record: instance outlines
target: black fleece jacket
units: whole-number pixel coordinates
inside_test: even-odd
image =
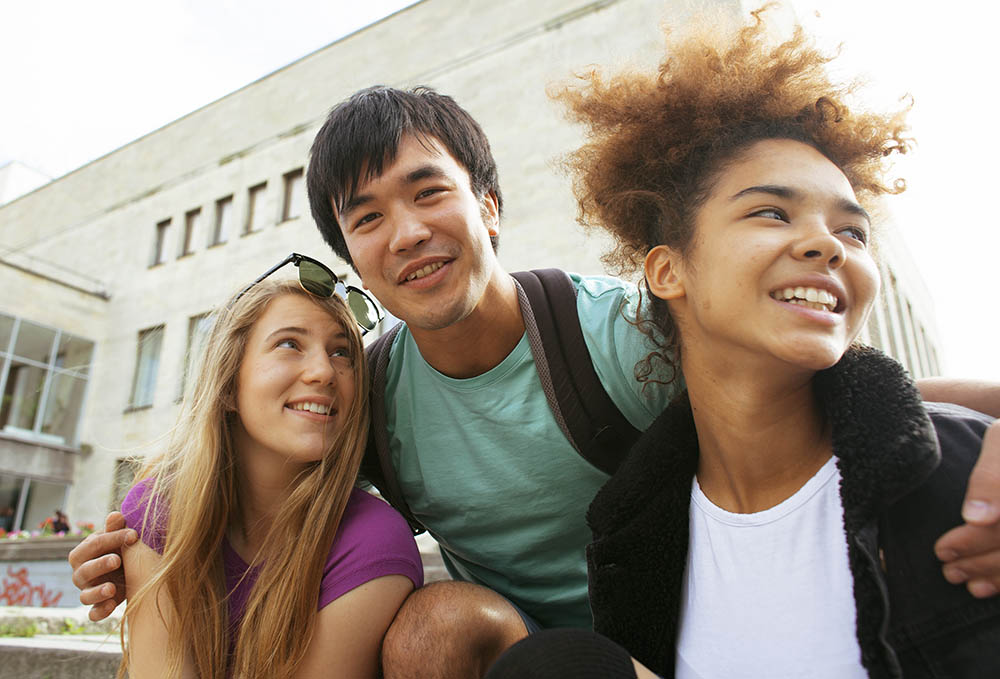
[[[932,548],[939,535],[961,523],[960,509],[968,477],[991,419],[977,412],[945,404],[921,404],[919,394],[900,366],[872,348],[853,347],[836,366],[817,374],[813,385],[832,427],[834,452],[842,479],[840,490],[857,613],[857,635],[864,665],[871,677],[1000,677],[1000,599],[976,600],[962,587],[947,584]],[[589,583],[595,630],[624,646],[631,654],[663,677],[673,677],[683,577],[688,549],[690,490],[698,462],[697,436],[687,396],[683,393],[645,432],[621,467],[596,496],[586,516],[595,536],[588,549]]]

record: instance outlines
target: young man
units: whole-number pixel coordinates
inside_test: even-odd
[[[333,250],[351,264],[381,304],[407,324],[394,340],[387,371],[385,404],[391,453],[404,496],[412,512],[442,544],[448,569],[461,582],[437,583],[412,594],[384,640],[383,661],[386,677],[478,677],[501,651],[537,626],[590,626],[584,548],[591,538],[583,517],[588,504],[607,476],[582,459],[566,439],[548,407],[527,339],[516,283],[499,265],[494,251],[503,203],[495,165],[482,129],[450,98],[426,89],[404,91],[378,87],[359,92],[333,110],[314,143],[307,182],[314,219]],[[634,365],[651,350],[627,318],[633,318],[637,296],[634,286],[606,277],[575,277],[578,313],[595,369],[610,397],[635,428],[644,430],[675,393],[676,385],[651,385],[644,392],[634,376]],[[1000,435],[996,425],[969,490],[967,518],[982,524],[955,528],[937,545],[948,579],[967,582],[977,595],[992,596],[1000,582]],[[114,552],[130,535],[112,515],[108,533],[86,540],[69,556],[83,604],[96,604],[91,617],[105,617],[123,595],[120,577],[116,587],[107,581],[120,560]],[[996,392],[965,387],[959,394],[964,404],[1000,415]],[[930,399],[954,400],[944,384],[928,384]]]

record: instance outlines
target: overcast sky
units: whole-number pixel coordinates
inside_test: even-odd
[[[177,0],[155,3],[139,0],[31,0],[0,0],[0,164],[13,159],[57,177],[413,2],[406,0],[282,0]],[[1000,24],[1000,11],[994,3],[960,0],[943,4],[885,0],[798,0],[792,3],[807,26],[830,46],[842,41],[845,69],[867,74],[873,95],[890,101],[907,92],[915,97],[911,121],[920,146],[899,169],[910,189],[891,204],[935,302],[944,351],[945,371],[951,374],[1000,380],[1000,284],[1000,214],[995,166],[1000,153],[996,124],[1000,101],[996,88],[995,28]]]

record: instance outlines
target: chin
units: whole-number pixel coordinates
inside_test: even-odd
[[[783,360],[800,368],[816,372],[832,367],[842,358],[847,348],[837,343],[834,347],[826,343],[804,343],[789,348],[780,356]]]

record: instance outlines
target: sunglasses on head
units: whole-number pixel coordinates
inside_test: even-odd
[[[242,290],[229,305],[230,308],[248,291],[266,278],[291,262],[297,267],[300,286],[307,292],[319,297],[328,298],[334,296],[338,284],[343,285],[337,276],[327,267],[316,259],[296,253],[291,253],[279,263],[273,266]],[[348,306],[362,331],[362,335],[373,329],[382,318],[380,309],[365,292],[353,286],[344,285],[344,296]]]

